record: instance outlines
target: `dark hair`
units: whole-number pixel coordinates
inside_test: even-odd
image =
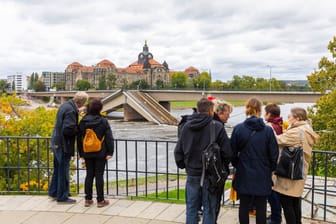
[[[103,107],[103,106],[102,102],[98,99],[92,99],[87,106],[87,114],[94,115],[99,115]]]
[[[214,103],[206,98],[203,98],[201,99],[197,102],[197,111],[200,113],[207,113],[212,109],[213,111]]]
[[[268,112],[271,116],[272,117],[276,117],[280,116],[280,108],[277,104],[271,103],[267,104],[265,107],[265,111],[267,115]]]

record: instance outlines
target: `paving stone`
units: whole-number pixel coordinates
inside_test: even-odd
[[[33,216],[35,213],[36,212],[28,211],[0,211],[0,219],[2,224],[15,224],[22,223],[26,220]]]
[[[44,222],[50,224],[61,224],[65,222],[65,221],[69,219],[74,215],[70,213],[66,213],[48,212],[36,212],[36,213],[24,221],[22,224],[33,224],[42,223]]]
[[[151,203],[147,208],[138,215],[139,218],[153,219],[158,216],[161,212],[167,208],[170,204],[166,203]]]
[[[173,221],[178,218],[181,214],[185,212],[185,205],[174,205],[172,204],[168,207],[157,216],[156,219],[160,220]]]
[[[105,223],[103,224],[148,224],[150,221],[151,220],[138,218],[128,217],[115,216],[111,218]]]
[[[76,223],[85,224],[101,224],[106,223],[106,221],[111,217],[103,215],[87,214],[75,214],[72,216],[64,222],[62,223],[67,224],[78,224]]]
[[[121,216],[136,217],[143,211],[152,204],[152,202],[142,201],[137,201],[125,209],[121,212],[118,214]]]

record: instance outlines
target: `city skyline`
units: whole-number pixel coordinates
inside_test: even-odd
[[[43,71],[63,72],[68,64],[76,61],[84,65],[91,65],[107,58],[118,67],[126,67],[137,60],[137,56],[146,40],[156,60],[161,63],[165,60],[172,71],[182,71],[192,65],[201,71],[211,71],[213,80],[231,81],[233,75],[246,75],[263,78],[274,77],[279,80],[304,80],[318,65],[319,60],[324,56],[331,58],[327,48],[328,42],[336,35],[335,28],[336,15],[333,9],[336,4],[331,0],[321,2],[313,0],[303,1],[250,1],[240,0],[232,2],[200,0],[189,2],[155,0],[111,2],[106,0],[88,1],[40,1],[2,0],[0,10],[1,25],[4,34],[0,38],[0,78],[19,73],[26,75],[36,72],[41,75]]]

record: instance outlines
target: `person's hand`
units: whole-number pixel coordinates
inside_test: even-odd
[[[107,155],[106,158],[106,160],[108,160],[112,158],[112,156],[111,155]]]

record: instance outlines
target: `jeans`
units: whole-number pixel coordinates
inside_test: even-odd
[[[216,224],[216,210],[218,202],[218,197],[220,197],[220,193],[219,193],[218,189],[209,189],[208,187],[209,183],[205,178],[203,186],[201,189],[200,184],[201,176],[191,176],[187,175],[186,192],[186,224],[193,224],[198,223],[198,211],[201,205],[203,206],[203,224]]]
[[[57,199],[57,201],[64,201],[68,199],[69,197],[69,182],[70,162],[71,158],[70,154],[64,152],[62,148],[55,148],[55,145],[52,144],[52,148],[54,155],[54,169],[53,171],[52,178],[48,191],[48,195]]]
[[[88,200],[92,200],[92,196],[93,192],[92,187],[93,189],[93,180],[95,179],[96,188],[97,196],[97,202],[100,202],[104,200],[104,179],[103,177],[106,160],[103,156],[102,158],[85,158],[86,169],[85,186],[85,199]]]
[[[278,193],[272,190],[271,194],[268,198],[268,201],[270,205],[271,209],[271,213],[270,220],[275,223],[281,223],[282,218],[281,215],[281,206],[280,197]]]

